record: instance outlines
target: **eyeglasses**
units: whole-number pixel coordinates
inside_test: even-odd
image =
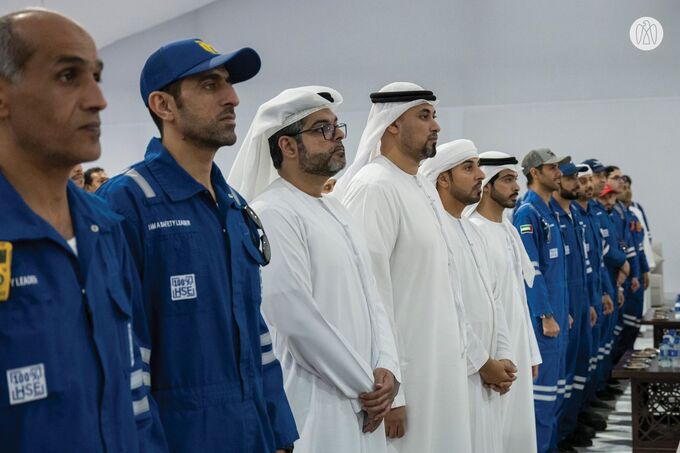
[[[618,181],[623,179],[623,176],[610,176],[609,179],[611,179],[615,181]]]
[[[309,129],[301,131],[292,135],[295,136],[309,132],[313,132],[322,133],[325,140],[331,141],[335,139],[337,129],[341,129],[345,137],[347,137],[347,127],[346,123],[340,123],[336,124],[326,123],[324,125]]]

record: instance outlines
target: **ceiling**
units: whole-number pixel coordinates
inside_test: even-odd
[[[215,0],[118,0],[114,1],[80,0],[37,0],[30,2],[23,0],[1,0],[0,5],[0,15],[32,6],[37,6],[55,10],[77,21],[92,34],[99,48],[104,47],[118,40],[142,31],[197,9]]]

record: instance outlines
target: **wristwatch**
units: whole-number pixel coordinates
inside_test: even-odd
[[[553,314],[545,314],[540,316],[540,319],[552,319],[554,317]]]

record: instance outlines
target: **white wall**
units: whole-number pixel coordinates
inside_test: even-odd
[[[162,44],[175,39],[201,37],[223,52],[247,45],[258,50],[264,63],[256,78],[236,86],[242,102],[237,109],[237,135],[243,138],[257,107],[283,89],[308,84],[328,85],[339,90],[346,98],[338,117],[349,124],[348,153],[353,156],[370,106],[368,94],[395,80],[413,81],[435,91],[440,99],[441,142],[463,137],[473,139],[481,150],[498,149],[521,156],[529,149],[545,145],[580,161],[591,156],[619,166],[633,177],[635,196],[646,207],[656,240],[663,241],[667,258],[665,290],[680,292],[680,240],[675,232],[680,221],[674,188],[680,159],[674,148],[680,141],[680,76],[680,10],[675,0],[641,2],[634,0],[577,0],[570,2],[475,0],[422,0],[418,2],[402,0],[347,1],[319,3],[314,0],[284,2],[273,0],[246,1],[222,0],[101,49],[105,65],[103,87],[110,105],[103,115],[103,156],[98,163],[113,173],[142,158],[147,141],[156,131],[139,97],[138,76],[146,57]],[[662,22],[665,32],[663,45],[651,52],[637,51],[628,40],[629,24],[642,15],[650,15]],[[216,160],[226,174],[239,145],[221,150]]]

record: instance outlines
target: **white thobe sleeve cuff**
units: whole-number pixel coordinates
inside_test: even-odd
[[[392,404],[392,408],[396,408],[401,407],[406,405],[405,394],[404,396],[403,386],[400,385],[398,391],[398,392],[394,399]]]
[[[488,353],[470,327],[468,330],[468,346],[466,350],[467,364],[467,372],[468,376],[472,375],[478,372],[484,364],[488,361],[490,357]]]

